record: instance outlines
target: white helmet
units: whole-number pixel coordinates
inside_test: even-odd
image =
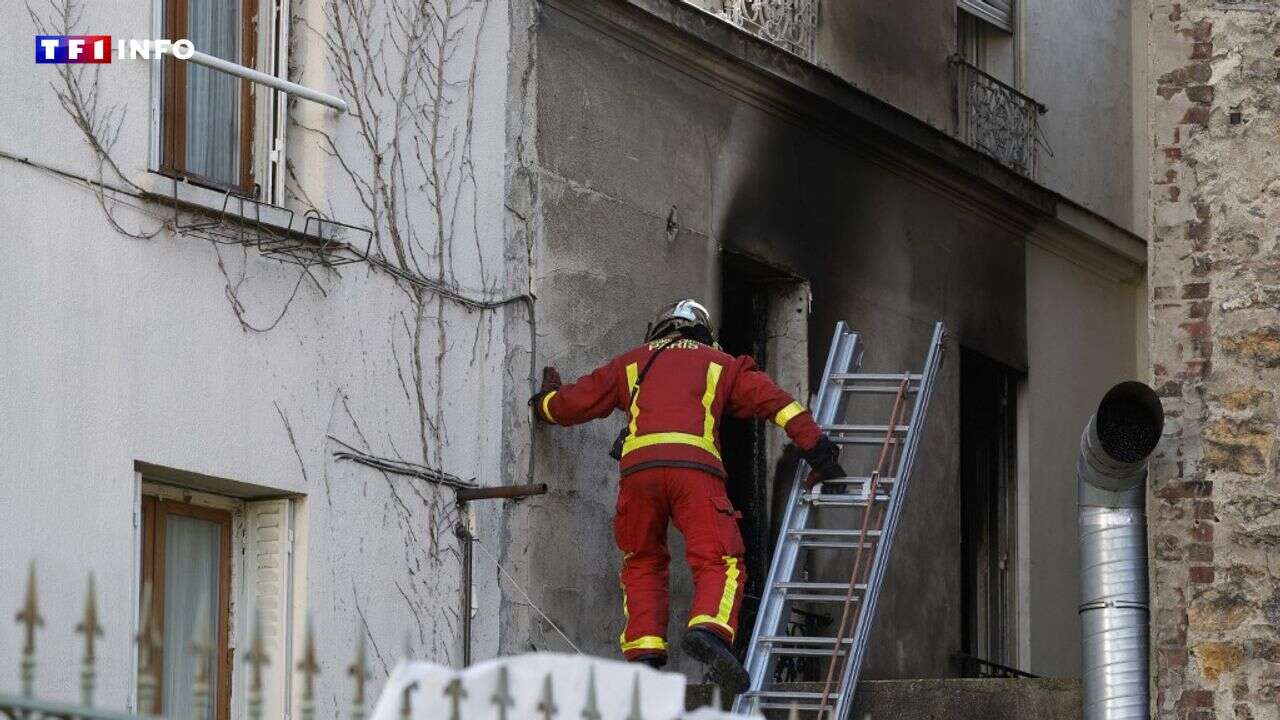
[[[669,306],[660,313],[649,326],[645,336],[646,342],[661,338],[682,329],[699,327],[704,328],[710,340],[714,341],[714,332],[711,322],[709,313],[705,307],[694,299],[684,299]]]

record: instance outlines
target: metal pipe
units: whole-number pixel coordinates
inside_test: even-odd
[[[462,638],[462,667],[471,666],[472,644],[473,560],[473,538],[470,527],[471,519],[470,506],[461,503],[461,515],[455,527],[455,531],[460,543],[462,555],[462,596],[461,600]]]
[[[329,107],[341,113],[345,113],[349,110],[346,101],[336,96],[308,88],[298,84],[213,56],[197,51],[193,51],[187,61],[281,91],[291,95]]]
[[[455,496],[461,513],[455,527],[455,533],[459,540],[462,557],[462,596],[461,600],[462,650],[462,667],[470,667],[472,657],[473,554],[474,536],[474,518],[469,505],[469,501],[496,499],[516,499],[545,494],[549,487],[544,483],[473,488],[459,488]]]
[[[478,500],[495,499],[515,499],[543,494],[547,493],[547,486],[544,482],[535,484],[516,485],[459,489],[456,494],[457,501],[461,503]]]
[[[1084,429],[1077,466],[1082,605],[1081,610],[1085,720],[1145,720],[1148,716],[1148,642],[1149,612],[1145,512],[1145,482],[1147,474],[1147,459],[1159,440],[1163,427],[1163,410],[1157,395],[1143,383],[1126,381],[1110,389]]]

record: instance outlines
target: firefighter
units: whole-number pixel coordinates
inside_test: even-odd
[[[743,542],[737,523],[741,516],[727,498],[719,437],[721,416],[768,418],[784,429],[813,470],[806,484],[843,476],[838,447],[823,434],[806,409],[780,388],[746,356],[734,357],[718,349],[707,309],[690,298],[669,306],[650,325],[643,343],[575,382],[562,386],[555,368],[544,368],[542,389],[529,401],[539,419],[551,424],[569,426],[606,417],[616,409],[626,411],[628,423],[619,436],[612,455],[620,461],[621,478],[614,524],[615,541],[624,554],[621,578],[626,626],[618,641],[627,660],[661,668],[667,662],[668,574],[667,527],[672,520],[683,536],[696,590],[681,644],[687,654],[708,666],[712,680],[734,695],[745,688],[749,677],[731,650],[738,628],[739,611],[746,579]]]

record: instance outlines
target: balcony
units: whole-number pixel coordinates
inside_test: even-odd
[[[957,134],[966,143],[1028,178],[1036,179],[1039,152],[1042,148],[1052,157],[1052,151],[1046,143],[1038,122],[1039,117],[1047,111],[1046,107],[958,56],[952,56],[950,64],[955,77],[957,125]]]
[[[818,0],[685,0],[723,18],[734,25],[803,59],[812,62],[814,58],[818,11]]]

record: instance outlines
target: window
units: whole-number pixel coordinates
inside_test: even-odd
[[[1007,32],[1013,32],[1013,26],[1014,0],[958,0],[958,7],[968,13]]]
[[[252,84],[224,73],[169,57],[164,60],[163,83],[161,169],[165,173],[215,187],[256,195],[253,158],[255,116]],[[256,0],[164,0],[165,37],[173,39],[190,39],[198,51],[246,66],[254,66],[257,42]]]
[[[160,647],[151,664],[158,670],[159,687],[155,707],[141,710],[170,717],[195,717],[193,685],[200,669],[191,645],[199,623],[206,623],[212,660],[205,668],[211,695],[206,720],[226,720],[230,710],[231,670],[230,635],[232,512],[144,494],[142,501],[142,554],[143,582],[151,584],[152,616],[159,631]]]
[[[299,631],[294,622],[294,569],[293,521],[297,500],[288,498],[242,499],[189,488],[186,483],[222,493],[229,483],[152,465],[147,477],[142,476],[139,506],[141,585],[152,589],[150,615],[158,642],[150,663],[158,683],[153,707],[138,707],[141,712],[188,719],[195,716],[193,685],[198,667],[191,643],[205,611],[212,662],[206,665],[210,704],[202,720],[228,720],[234,702],[248,692],[249,674],[236,669],[232,648],[250,646],[255,616],[269,663],[262,671],[263,718],[285,718],[290,712],[293,636]],[[151,477],[185,484],[181,487],[152,481]],[[261,489],[249,491],[260,495],[272,491]],[[238,492],[250,486],[238,485]]]

